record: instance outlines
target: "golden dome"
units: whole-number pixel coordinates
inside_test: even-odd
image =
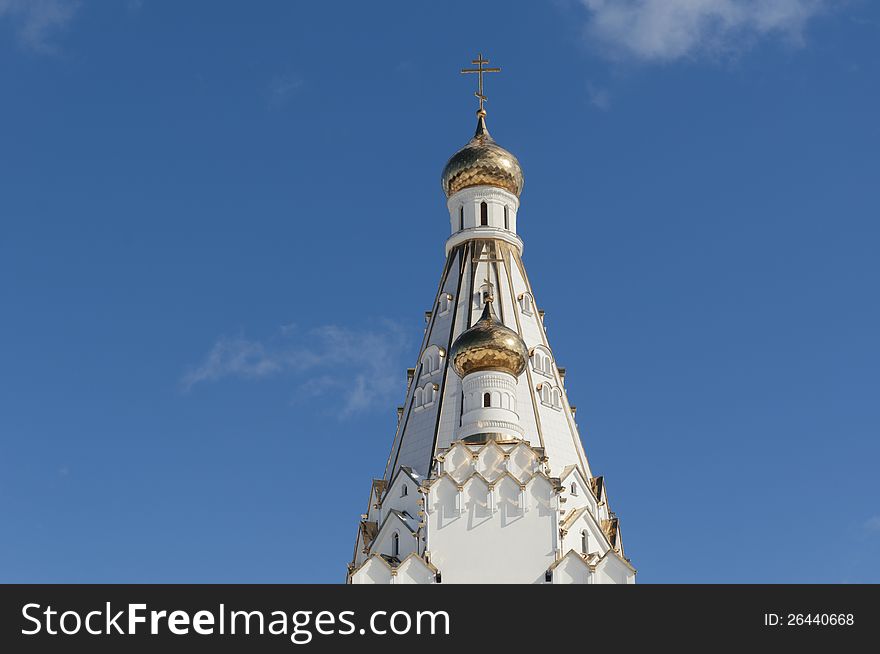
[[[523,188],[524,180],[520,164],[514,155],[495,143],[486,128],[484,115],[479,115],[477,128],[473,138],[461,149],[450,158],[445,167],[441,178],[443,190],[448,197],[465,188],[480,185],[497,186],[519,196]]]
[[[488,298],[481,318],[473,326],[458,337],[451,348],[450,361],[456,373],[462,378],[472,372],[495,370],[505,372],[517,377],[525,370],[529,356],[526,346],[519,334],[505,326],[498,320],[492,308],[492,299]]]

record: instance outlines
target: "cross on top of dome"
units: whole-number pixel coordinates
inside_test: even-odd
[[[484,67],[484,64],[489,64],[489,59],[483,59],[481,52],[476,59],[472,60],[472,64],[477,66],[477,68],[465,68],[461,69],[461,74],[476,73],[478,76],[478,89],[474,94],[478,98],[479,106],[477,113],[478,116],[485,116],[486,112],[483,105],[487,100],[483,92],[483,74],[501,72],[501,67],[496,67],[490,68]]]

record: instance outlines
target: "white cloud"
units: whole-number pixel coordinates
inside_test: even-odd
[[[286,104],[293,94],[297,92],[303,85],[303,79],[298,75],[289,73],[282,75],[278,75],[271,79],[268,88],[268,98],[270,107],[274,108],[278,108]]]
[[[601,87],[596,86],[588,81],[587,86],[587,91],[590,103],[594,106],[603,111],[608,111],[611,106],[611,96],[609,90]]]
[[[218,339],[202,362],[186,371],[180,381],[181,389],[186,393],[198,384],[232,378],[254,380],[283,376],[296,379],[297,395],[304,398],[332,396],[339,401],[336,406],[340,416],[346,417],[379,405],[386,406],[403,388],[402,358],[409,345],[401,330],[391,322],[385,321],[376,330],[356,331],[333,325],[324,326],[302,332],[294,325],[282,325],[276,337],[265,342],[250,340],[242,337]]]
[[[22,46],[29,50],[43,54],[51,54],[57,51],[57,47],[53,41],[53,37],[67,26],[80,6],[79,0],[0,0],[0,19],[7,18],[14,23],[17,38]]]
[[[662,62],[703,55],[715,57],[736,53],[760,38],[780,38],[790,43],[801,43],[806,24],[828,6],[830,0],[580,0],[588,12],[587,37],[608,55],[615,58]]]
[[[206,381],[214,381],[230,376],[238,376],[253,379],[265,377],[280,370],[282,366],[275,356],[267,352],[262,344],[241,338],[232,338],[220,337],[203,362],[198,366],[190,369],[183,377],[181,381],[184,390],[190,390],[195,384]]]

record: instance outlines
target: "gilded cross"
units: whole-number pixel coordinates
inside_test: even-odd
[[[483,91],[483,73],[490,73],[501,72],[501,67],[488,68],[483,66],[489,64],[489,60],[483,58],[480,52],[477,59],[471,61],[477,68],[466,69],[468,68],[461,69],[461,74],[474,73],[478,74],[478,90],[474,93],[479,102],[479,108],[477,114],[483,116],[486,114],[483,104],[487,101]]]

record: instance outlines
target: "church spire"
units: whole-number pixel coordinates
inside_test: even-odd
[[[635,571],[624,555],[617,518],[610,510],[604,479],[593,477],[565,389],[563,369],[557,366],[522,258],[523,243],[516,230],[524,175],[515,156],[494,142],[486,128],[483,74],[501,70],[488,68],[489,61],[479,54],[472,68],[461,72],[478,74],[477,128],[473,138],[449,159],[441,178],[452,230],[445,247],[447,258],[425,330],[417,362],[407,376],[408,384],[383,478],[374,482],[367,512],[363,515],[348,576],[349,583],[446,583],[480,582],[559,583],[633,583]]]

